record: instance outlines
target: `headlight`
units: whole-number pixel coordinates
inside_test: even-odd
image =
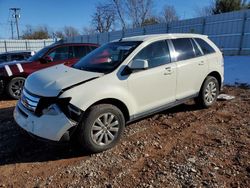
[[[42,98],[41,98],[36,109],[36,110],[35,114],[39,116],[40,116],[46,113],[51,112],[49,113],[53,114],[58,113],[58,108],[60,113],[60,111],[61,111],[65,113],[65,110],[68,110],[67,107],[71,98],[66,98],[48,97],[44,97]],[[52,112],[53,110],[53,113]]]

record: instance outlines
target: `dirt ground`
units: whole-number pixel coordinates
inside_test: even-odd
[[[13,109],[16,101],[0,100],[0,187],[120,187],[234,187],[249,187],[250,183],[250,89],[230,87],[225,87],[223,93],[234,95],[236,99],[229,101],[218,101],[211,109],[198,109],[191,101],[187,103],[137,122],[126,127],[125,134],[119,144],[114,148],[105,152],[91,155],[80,151],[78,147],[68,143],[64,144],[50,144],[35,140],[20,130],[15,123],[12,117]]]

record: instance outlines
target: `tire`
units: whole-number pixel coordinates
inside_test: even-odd
[[[125,120],[122,112],[116,106],[108,104],[102,104],[91,107],[90,109],[83,118],[79,126],[78,141],[83,147],[83,149],[93,153],[101,152],[105,150],[109,149],[116,145],[116,144],[120,139],[124,130],[125,124]]]
[[[7,93],[11,98],[16,99],[20,99],[22,90],[24,85],[25,79],[26,78],[20,77],[15,77],[17,78],[13,78],[8,84],[6,90],[7,88]]]
[[[195,99],[196,104],[200,107],[203,108],[208,108],[214,104],[217,101],[217,97],[219,93],[219,85],[218,80],[214,77],[212,76],[208,76],[205,80],[202,86],[198,97],[196,98]]]

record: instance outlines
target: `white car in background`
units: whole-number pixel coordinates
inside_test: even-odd
[[[215,103],[220,90],[223,84],[224,72],[224,66],[222,54],[215,44],[210,41],[207,36],[192,34],[161,34],[157,35],[148,35],[125,38],[106,44],[95,50],[71,67],[59,65],[36,72],[29,76],[26,80],[22,95],[14,111],[14,118],[18,125],[31,134],[46,139],[55,141],[66,140],[76,136],[84,148],[92,152],[100,152],[114,146],[121,137],[126,123],[145,117],[182,103],[189,99],[194,98],[197,103],[204,107],[209,107]]]

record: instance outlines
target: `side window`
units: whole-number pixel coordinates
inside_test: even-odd
[[[0,55],[0,62],[6,62],[7,60],[7,56],[5,55]]]
[[[186,38],[182,38],[180,39],[172,39],[173,44],[176,52],[177,60],[178,61],[186,60],[191,58],[195,57],[195,56],[192,44],[190,39]]]
[[[195,40],[199,45],[205,55],[208,54],[214,53],[215,51],[207,42],[201,39],[197,38],[195,38]]]
[[[196,58],[197,57],[202,56],[203,55],[199,47],[198,47],[196,42],[192,39],[191,38],[191,42],[193,46]]]
[[[56,49],[48,54],[48,56],[53,60],[51,61],[65,60],[69,58],[69,48],[68,46],[64,46],[62,47],[56,48]]]
[[[149,68],[152,68],[166,64],[171,62],[171,60],[168,46],[167,45],[166,41],[158,41],[160,42],[155,42],[147,46],[138,53],[134,58],[135,59],[140,59],[147,60],[149,65]]]
[[[24,60],[24,55],[20,54],[15,54],[11,56],[11,60],[13,61],[17,60],[16,61],[20,60]]]
[[[86,47],[84,46],[75,46],[73,47],[74,51],[74,58],[81,58],[85,56],[86,54]]]

